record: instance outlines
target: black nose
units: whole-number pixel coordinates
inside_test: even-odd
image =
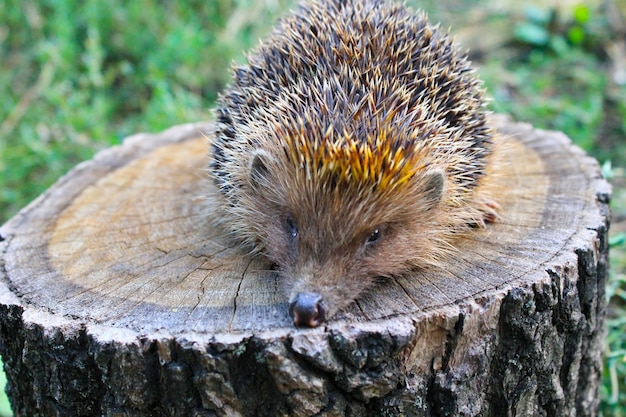
[[[289,312],[296,326],[316,327],[325,321],[326,311],[326,307],[321,295],[317,293],[298,293],[295,298],[295,299],[290,305]]]

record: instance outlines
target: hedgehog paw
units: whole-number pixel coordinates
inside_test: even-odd
[[[490,199],[481,199],[477,201],[477,207],[481,215],[481,216],[476,222],[473,226],[484,228],[489,223],[493,223],[497,222],[501,220],[501,216],[499,214],[501,207],[498,203]]]
[[[483,211],[484,217],[484,221],[488,223],[493,223],[501,220],[501,216],[499,214],[500,209],[501,211],[501,206],[493,200],[486,200],[482,202],[484,206]]]

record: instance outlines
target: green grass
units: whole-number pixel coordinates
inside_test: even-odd
[[[626,327],[626,274],[626,255],[626,233],[621,233],[612,237],[612,256],[611,263],[612,273],[607,288],[607,294],[611,299],[612,303],[609,312],[607,327],[608,331],[606,343],[604,382],[601,388],[602,409],[607,415],[622,416],[626,415],[626,336],[623,331]],[[619,255],[614,256],[615,252]]]
[[[229,79],[228,67],[270,29],[276,15],[284,14],[295,0],[237,0],[189,1],[179,0],[95,1],[43,0],[35,2],[5,0],[0,10],[0,137],[0,223],[4,222],[78,162],[89,158],[98,150],[118,143],[126,136],[141,131],[159,131],[173,125],[210,118],[213,100]],[[505,40],[496,47],[488,47],[474,58],[491,97],[493,110],[513,114],[516,119],[527,121],[539,127],[562,130],[606,165],[616,184],[613,210],[618,224],[626,218],[626,177],[626,88],[615,84],[610,73],[610,45],[616,34],[611,31],[607,10],[589,6],[519,10],[515,2],[492,9],[473,0],[424,1],[431,15],[459,33],[476,26],[459,42],[497,35]],[[626,238],[619,234],[613,236],[611,280],[607,292],[612,298],[609,311],[605,377],[601,392],[603,415],[626,416],[626,280]],[[0,398],[0,415],[9,415],[6,399]],[[483,16],[478,24],[470,20],[477,16]]]

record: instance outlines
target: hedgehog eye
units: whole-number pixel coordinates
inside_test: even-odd
[[[285,223],[286,229],[289,235],[290,239],[294,240],[297,239],[298,235],[298,230],[297,226],[295,222],[292,217],[287,217],[285,221]]]
[[[382,230],[379,228],[375,228],[367,238],[365,244],[367,246],[372,246],[378,242],[379,242],[382,237]]]

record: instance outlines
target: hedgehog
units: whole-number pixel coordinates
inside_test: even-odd
[[[489,126],[483,88],[468,59],[444,30],[429,24],[425,14],[386,0],[311,0],[300,5],[292,15],[282,19],[267,40],[247,55],[247,64],[233,68],[234,81],[217,99],[215,130],[211,141],[209,170],[216,193],[214,200],[215,224],[240,245],[267,258],[276,268],[295,326],[317,327],[381,281],[413,271],[445,266],[445,259],[454,253],[454,238],[498,219],[498,204],[485,192],[494,153],[494,133]]]

